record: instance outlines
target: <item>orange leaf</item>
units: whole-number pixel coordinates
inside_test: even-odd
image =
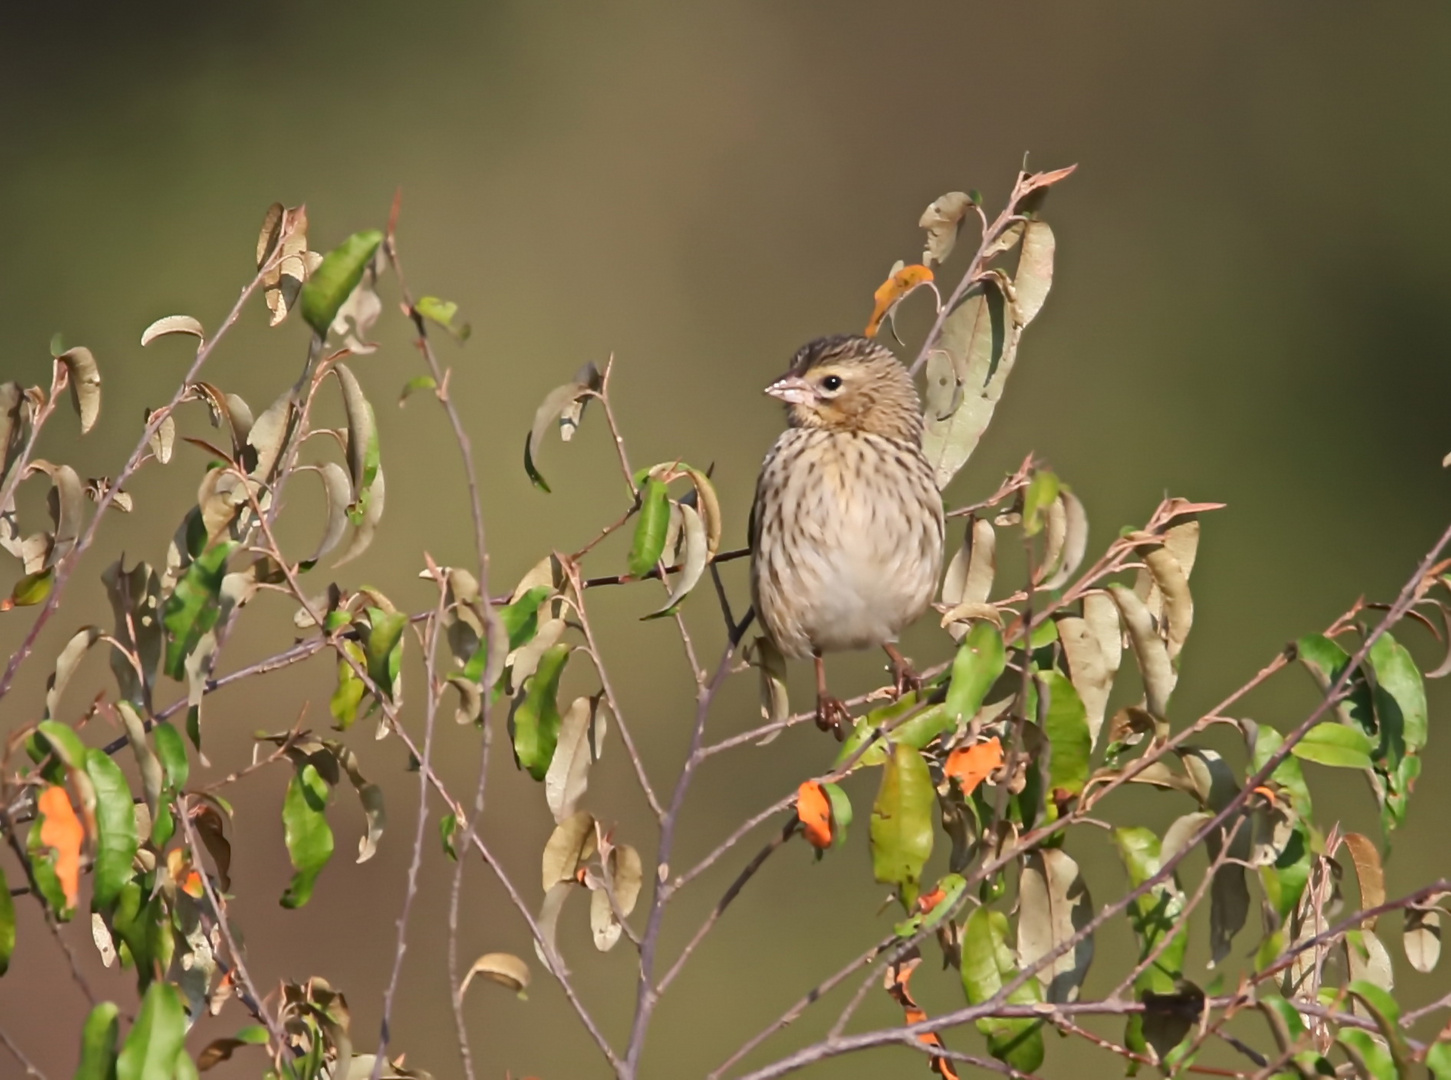
[[[907,1027],[928,1020],[928,1015],[912,997],[909,984],[912,975],[922,959],[918,956],[905,959],[889,968],[884,975],[884,988],[904,1009],[904,1021]],[[929,1060],[929,1068],[945,1080],[959,1080],[959,1075],[948,1058],[933,1055]],[[918,1035],[919,1042],[941,1049],[946,1048],[938,1033],[928,1032]]]
[[[1000,740],[996,735],[986,740],[954,751],[950,754],[944,767],[944,776],[957,778],[965,797],[969,795],[996,769],[1002,765],[1004,759]]]
[[[891,306],[920,285],[935,280],[932,271],[924,265],[916,264],[903,267],[892,274],[874,293],[875,306],[872,316],[864,332],[867,337],[875,337],[882,322]]]
[[[930,913],[946,896],[946,892],[939,887],[928,893],[919,896],[917,903],[919,911],[924,914]]]
[[[40,831],[40,842],[56,850],[55,871],[68,907],[74,908],[78,902],[81,848],[86,834],[72,806],[65,788],[60,785],[50,785],[39,797],[38,808],[43,818]]]
[[[796,806],[798,819],[802,825],[804,834],[809,843],[820,851],[831,846],[833,836],[830,800],[819,782],[808,780],[799,785]]]

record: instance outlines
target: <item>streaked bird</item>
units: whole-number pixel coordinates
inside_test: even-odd
[[[891,659],[898,695],[921,683],[895,643],[901,630],[925,612],[936,590],[942,561],[944,530],[943,506],[932,471],[922,452],[922,413],[916,389],[908,371],[887,348],[866,337],[842,335],[816,339],[798,350],[787,373],[764,390],[786,404],[788,426],[764,458],[750,521],[752,598],[765,633],[786,658],[815,658],[818,726],[843,738],[848,715],[842,702],[828,693],[822,653],[882,647]]]

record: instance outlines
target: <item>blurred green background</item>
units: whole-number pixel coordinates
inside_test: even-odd
[[[456,299],[476,332],[463,348],[439,342],[476,441],[497,590],[552,548],[576,548],[622,509],[624,492],[597,412],[569,447],[550,441],[541,464],[556,494],[530,488],[518,452],[536,402],[586,360],[617,356],[616,394],[633,461],[712,461],[732,536],[741,539],[757,466],[781,419],[759,390],[809,336],[861,327],[890,263],[920,253],[917,214],[941,192],[977,186],[996,207],[1027,150],[1038,168],[1080,163],[1046,207],[1060,241],[1057,280],[984,445],[950,492],[957,503],[981,497],[1030,450],[1049,461],[1088,504],[1094,550],[1169,493],[1230,504],[1207,521],[1195,578],[1198,614],[1173,712],[1182,724],[1252,674],[1292,637],[1321,628],[1359,595],[1389,600],[1445,521],[1451,217],[1444,194],[1451,157],[1451,10],[1442,4],[712,3],[492,3],[476,4],[34,5],[9,11],[0,45],[0,193],[10,222],[1,267],[0,378],[44,381],[52,332],[95,350],[106,384],[101,423],[83,443],[62,414],[40,450],[93,476],[119,469],[146,408],[168,396],[189,355],[174,339],[142,351],[138,334],[156,317],[185,311],[214,329],[251,273],[255,233],[269,202],[308,203],[315,248],[384,222],[395,187],[404,190],[400,242],[413,291]],[[846,850],[815,866],[799,844],[778,853],[726,917],[658,1011],[647,1073],[699,1076],[890,925],[870,878],[863,827]],[[307,909],[283,912],[282,771],[251,776],[236,789],[235,907],[259,981],[322,975],[349,994],[359,1049],[375,1039],[418,802],[397,740],[374,744],[363,723],[348,738],[387,789],[392,828],[373,863],[350,864],[362,817],[347,790],[331,812],[339,849]],[[386,284],[380,351],[354,365],[379,411],[389,508],[373,550],[336,576],[347,587],[370,582],[413,609],[429,605],[421,557],[466,564],[472,545],[454,446],[427,395],[394,409],[396,391],[421,368]],[[657,594],[622,588],[594,599],[625,710],[659,787],[671,784],[687,740],[693,689],[669,625],[637,622]],[[605,1075],[555,986],[540,976],[526,1003],[483,985],[467,1001],[480,1077]],[[433,811],[392,1044],[439,1078],[460,1075],[442,965],[448,870],[435,840]],[[800,728],[770,747],[711,761],[686,812],[677,869],[829,760],[829,739]],[[0,985],[0,1023],[51,1077],[70,1074],[85,1004],[27,899],[15,965]],[[173,463],[135,480],[136,513],[110,523],[41,644],[52,653],[78,624],[111,621],[96,576],[118,551],[157,563],[201,476],[202,455],[180,447]],[[334,666],[322,660],[210,698],[205,721],[214,774],[247,760],[251,732],[324,721]],[[260,409],[295,378],[307,340],[296,320],[271,332],[254,302],[207,374]],[[1393,892],[1445,873],[1451,745],[1435,731],[1421,789],[1387,870]],[[495,756],[488,831],[532,904],[548,811],[503,751]],[[581,989],[621,1045],[634,1001],[629,947],[594,955],[578,899],[561,933]],[[499,888],[471,867],[462,953],[530,949]],[[649,855],[655,839],[613,735],[587,802]],[[264,595],[249,610],[221,666],[236,667],[290,641],[292,604]],[[664,936],[669,957],[754,849],[749,842],[682,897]],[[1311,777],[1322,819],[1376,833],[1364,785],[1320,770]],[[1284,728],[1314,701],[1308,677],[1295,670],[1247,702],[1248,715]],[[898,1049],[833,1062],[814,1076],[928,1075],[925,1063]],[[477,733],[447,725],[438,738],[441,766],[459,791],[471,790]],[[6,729],[35,718],[49,660],[38,654],[2,708]],[[1107,845],[1090,836],[1076,850],[1100,904],[1124,887]],[[1118,1075],[1113,1059],[1053,1040],[1044,1074]],[[100,993],[132,1002],[132,977],[99,969],[83,920],[66,930]],[[754,681],[736,679],[711,721],[717,737],[754,722]],[[1135,792],[1117,805],[1159,827],[1190,808],[1176,796]],[[298,483],[285,537],[300,553],[317,533],[316,496]],[[1091,991],[1108,989],[1131,944],[1118,926],[1102,936]],[[775,1057],[829,1025],[840,994],[771,1044]],[[705,656],[720,642],[708,588],[688,605]],[[930,1012],[953,1007],[961,991],[925,969],[916,990]],[[833,660],[843,692],[871,686],[878,657]],[[108,682],[98,654],[66,698],[73,713]],[[921,662],[946,656],[944,638],[926,626],[907,641]],[[192,1032],[192,1049],[244,1022],[232,1008]],[[901,1012],[874,992],[860,1022],[894,1024]],[[0,615],[0,650],[15,647],[30,614]],[[1448,979],[1407,974],[1406,998],[1421,1001]],[[594,573],[622,568],[622,548],[604,548]],[[864,825],[871,778],[850,785]],[[1429,636],[1409,626],[1402,636],[1430,660]],[[725,578],[743,608],[744,572],[737,563]],[[256,1076],[256,1056],[212,1075]],[[962,1031],[948,1045],[974,1050],[981,1037]]]

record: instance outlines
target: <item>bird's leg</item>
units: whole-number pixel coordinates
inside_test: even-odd
[[[894,678],[895,695],[900,698],[909,692],[919,692],[923,685],[921,677],[916,673],[908,659],[902,655],[893,643],[885,643],[883,647],[891,660]]]
[[[817,689],[817,707],[816,720],[818,728],[824,731],[831,730],[839,742],[844,740],[850,716],[843,702],[829,693],[827,689],[824,662],[821,653],[814,653]]]

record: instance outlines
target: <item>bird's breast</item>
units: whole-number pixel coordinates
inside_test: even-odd
[[[941,502],[928,466],[915,449],[872,434],[793,430],[784,433],[766,462],[758,491],[753,585],[758,611],[768,632],[787,655],[865,648],[891,641],[929,605],[941,566],[943,525]]]

